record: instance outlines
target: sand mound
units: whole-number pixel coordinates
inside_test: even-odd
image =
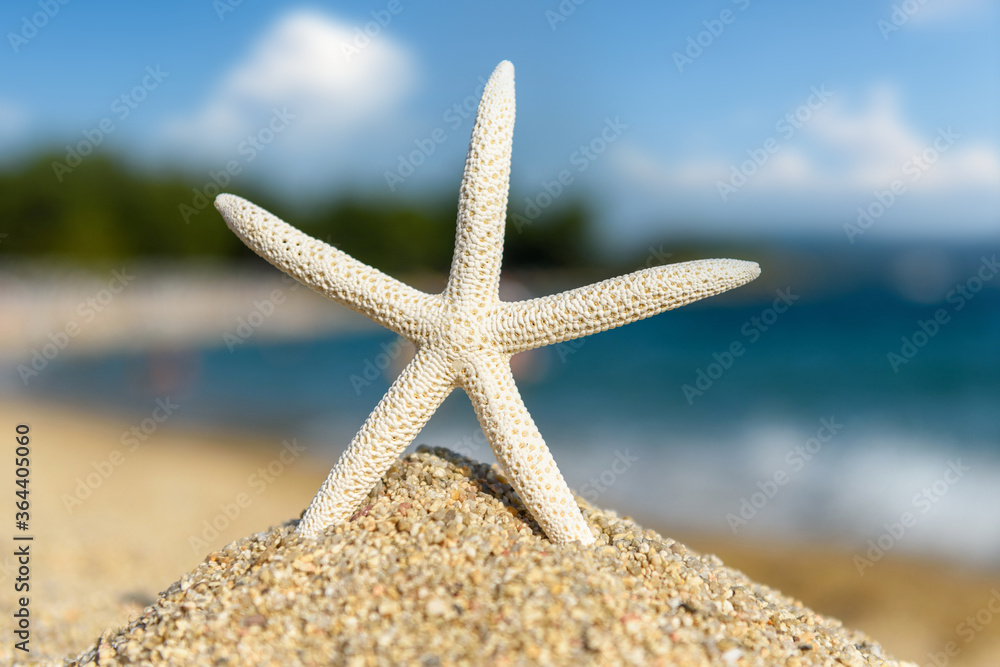
[[[524,664],[751,665],[895,665],[875,642],[726,567],[716,557],[699,555],[674,541],[580,500],[586,520],[600,531],[597,546],[557,545],[549,542],[497,470],[442,449],[423,449],[396,462],[350,522],[311,542],[293,535],[295,520],[232,543],[173,584],[140,618],[100,639],[71,664],[127,664],[145,662],[181,664],[510,665]]]

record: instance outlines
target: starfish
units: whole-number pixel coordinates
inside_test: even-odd
[[[302,232],[244,199],[224,193],[214,202],[231,230],[256,253],[300,282],[415,343],[416,354],[387,391],[337,462],[298,524],[297,533],[312,538],[329,527],[348,520],[388,468],[408,446],[454,388],[466,390],[499,465],[548,538],[556,542],[594,543],[593,535],[519,393],[511,373],[510,357],[517,353],[611,329],[743,285],[760,275],[757,263],[728,259],[699,260],[651,268],[554,295],[515,302],[501,302],[498,296],[507,204],[515,106],[513,66],[505,60],[497,66],[484,90],[475,121],[460,191],[455,249],[447,286],[441,294],[423,293]]]

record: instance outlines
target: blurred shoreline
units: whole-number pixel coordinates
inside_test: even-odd
[[[249,263],[228,263],[210,260],[177,262],[131,261],[98,268],[58,262],[5,260],[0,270],[0,347],[0,361],[23,362],[49,346],[43,357],[53,358],[55,350],[70,355],[232,345],[233,338],[251,338],[264,342],[303,340],[333,333],[382,330],[367,318],[329,300],[260,260]],[[508,301],[556,292],[607,277],[604,272],[558,271],[521,271],[505,274],[500,296]],[[419,273],[398,276],[401,280],[429,293],[440,293],[446,278],[443,274]]]
[[[44,347],[71,355],[133,350],[223,346],[234,337],[256,337],[262,342],[314,339],[330,333],[378,330],[368,319],[328,300],[258,259],[238,263],[206,258],[173,261],[144,258],[115,263],[79,264],[65,261],[19,258],[5,254],[0,275],[0,362],[29,359]],[[867,247],[850,251],[822,244],[775,241],[739,248],[679,240],[672,246],[650,246],[627,260],[597,262],[585,268],[535,269],[520,267],[504,271],[500,298],[510,301],[553,293],[655,265],[714,256],[737,256],[758,261],[764,269],[761,278],[739,289],[713,298],[709,306],[714,309],[750,303],[769,303],[777,294],[793,292],[815,300],[843,298],[872,291],[889,295],[903,305],[919,308],[949,307],[957,293],[984,265],[995,266],[995,255],[979,245],[931,246],[919,243]],[[389,273],[430,294],[444,288],[444,273],[425,272]],[[979,282],[985,294],[1000,294],[1000,281]],[[963,302],[975,296],[963,290]]]
[[[29,423],[32,436],[36,545],[34,610],[40,659],[53,659],[82,647],[107,628],[123,623],[206,555],[229,542],[298,515],[329,470],[322,451],[281,456],[288,444],[221,432],[197,432],[165,423],[154,440],[123,454],[124,460],[107,470],[112,450],[122,450],[119,419],[47,403],[8,400],[0,409],[4,424]],[[958,641],[962,653],[948,664],[969,667],[995,665],[1000,657],[1000,622],[986,625],[965,643],[966,618],[980,613],[1000,588],[1000,574],[978,571],[945,562],[891,553],[867,576],[858,576],[847,552],[819,541],[806,544],[767,540],[759,541],[648,524],[698,551],[718,554],[727,565],[743,571],[757,581],[794,596],[818,612],[831,615],[874,636],[899,657],[925,664],[928,652],[941,651],[947,642]],[[10,472],[10,461],[4,460],[0,473]]]
[[[372,329],[371,321],[343,307],[332,307],[329,301],[277,271],[256,270],[213,263],[177,265],[138,264],[134,262],[101,271],[61,265],[29,264],[14,267],[8,263],[0,273],[0,310],[6,314],[0,322],[0,360],[22,360],[45,347],[54,345],[70,354],[98,354],[104,352],[216,345],[226,345],[226,335],[241,337],[259,336],[262,341],[303,339],[332,332]]]

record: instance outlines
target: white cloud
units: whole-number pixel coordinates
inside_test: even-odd
[[[896,182],[904,194],[899,196],[879,224],[879,233],[908,235],[914,233],[965,235],[996,234],[1000,189],[1000,151],[996,145],[965,133],[961,126],[915,128],[902,111],[897,96],[889,87],[874,88],[861,106],[849,106],[845,95],[837,94],[788,137],[774,127],[762,129],[756,142],[727,152],[668,159],[626,142],[619,146],[609,165],[615,173],[625,224],[638,233],[655,233],[664,220],[704,233],[711,226],[742,229],[812,229],[839,230],[834,221],[854,220],[858,207],[867,205]],[[761,157],[769,132],[778,146],[758,165],[751,161],[751,153]]]
[[[911,16],[914,24],[925,26],[937,26],[962,22],[965,23],[987,17],[992,9],[990,0],[910,0],[910,2],[917,4],[919,8],[915,11],[908,12]],[[902,9],[903,4],[909,4],[896,0],[893,4]]]
[[[237,148],[243,140],[267,127],[277,108],[295,117],[281,133],[271,153],[297,154],[307,162],[336,155],[339,142],[357,138],[357,132],[369,130],[392,115],[415,83],[415,65],[412,53],[383,33],[374,37],[357,53],[346,55],[344,45],[354,45],[355,26],[315,11],[297,10],[281,17],[252,47],[247,55],[223,75],[215,88],[193,114],[170,121],[163,130],[170,149],[216,160],[240,159]]]
[[[895,180],[903,180],[912,191],[941,192],[974,189],[995,189],[1000,187],[1000,153],[995,146],[966,136],[960,127],[945,126],[917,132],[903,117],[896,94],[889,88],[876,88],[860,111],[849,110],[843,100],[835,98],[819,110],[785,141],[779,132],[773,133],[778,147],[759,167],[753,164],[747,151],[761,152],[763,141],[728,156],[704,156],[672,162],[662,161],[630,145],[617,153],[617,167],[621,174],[656,188],[700,188],[717,192],[719,182],[739,182],[733,171],[742,169],[747,183],[735,186],[740,193],[780,193],[854,195],[889,186]]]
[[[29,115],[23,108],[16,104],[5,100],[0,100],[0,141],[7,143],[15,141],[24,134],[28,127],[29,121]]]

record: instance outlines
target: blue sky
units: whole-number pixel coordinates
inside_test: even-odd
[[[6,2],[0,10],[5,45],[0,64],[0,150],[10,160],[47,146],[64,152],[109,119],[114,129],[101,144],[148,166],[179,166],[204,179],[235,161],[238,182],[265,184],[290,201],[353,191],[400,200],[457,192],[471,125],[460,110],[500,60],[510,59],[516,67],[518,113],[512,173],[514,211],[531,214],[530,202],[544,206],[561,170],[572,176],[552,205],[583,196],[595,204],[604,236],[622,243],[669,233],[728,236],[766,234],[829,236],[845,243],[920,237],[996,240],[1000,235],[1000,15],[997,3],[984,0],[812,3],[729,0],[702,3],[444,2],[423,4],[406,0],[301,5],[199,0],[161,3]]]

